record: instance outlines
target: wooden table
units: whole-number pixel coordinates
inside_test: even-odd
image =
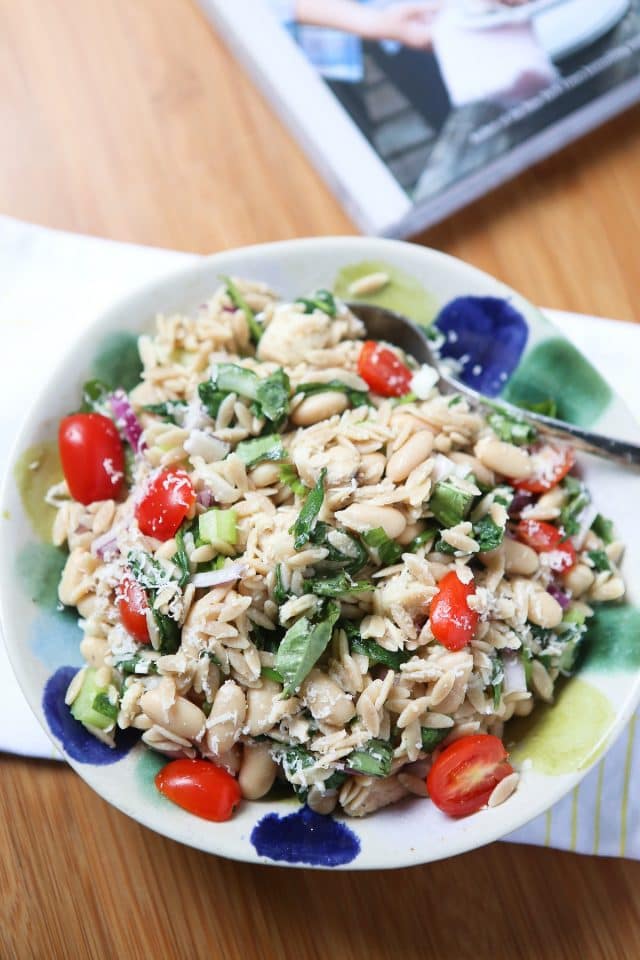
[[[442,863],[390,873],[332,874],[235,864],[190,850],[157,836],[110,808],[63,765],[3,757],[0,778],[0,957],[5,960],[32,958],[283,958],[394,958],[602,960],[640,957],[640,864],[499,844]],[[334,199],[189,0],[0,0],[0,211],[49,225],[131,241],[205,252],[245,243],[306,235],[355,232]],[[640,110],[634,110],[419,239],[487,269],[542,304],[640,321],[638,250],[640,238]]]

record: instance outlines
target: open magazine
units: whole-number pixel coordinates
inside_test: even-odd
[[[640,0],[385,0],[199,0],[200,4],[295,133],[359,226],[367,233],[404,237],[431,225],[640,99]]]

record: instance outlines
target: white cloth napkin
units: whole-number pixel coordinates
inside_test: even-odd
[[[29,405],[34,386],[47,376],[51,365],[89,321],[119,297],[156,276],[195,260],[195,255],[122,244],[49,230],[0,217],[0,324],[6,356],[21,357],[29,350],[30,377],[24,377],[24,363],[7,363],[0,384],[0,457],[5,464],[22,411]],[[508,839],[584,852],[640,858],[640,742],[635,739],[636,717],[602,762],[585,779],[577,789],[546,814],[516,832]],[[615,386],[631,408],[640,416],[640,383],[630,364],[620,363],[621,358],[640,354],[640,326],[548,310],[548,315]],[[13,676],[4,647],[0,641],[0,751],[45,758],[60,757],[33,716]]]

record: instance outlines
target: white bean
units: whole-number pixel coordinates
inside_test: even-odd
[[[532,469],[531,461],[527,452],[510,443],[487,437],[476,443],[475,454],[485,466],[507,477],[515,479],[523,479],[531,475]]]
[[[555,598],[545,590],[532,590],[529,595],[528,604],[528,619],[533,623],[544,628],[552,628],[558,625],[562,621],[563,613],[562,607]]]
[[[252,469],[249,475],[252,482],[258,488],[269,486],[279,481],[280,468],[277,464],[271,463],[262,463]]]
[[[178,696],[168,708],[158,688],[145,692],[141,697],[139,703],[142,710],[154,723],[185,739],[194,740],[200,735],[204,728],[206,718],[203,712],[194,704],[185,698]]]
[[[595,581],[595,576],[591,568],[583,563],[579,563],[565,574],[563,578],[564,585],[571,591],[573,597],[577,598],[581,596],[589,590]]]
[[[260,688],[251,688],[247,690],[247,719],[245,732],[251,736],[256,736],[263,734],[273,726],[271,715],[274,700],[281,691],[281,687],[272,680],[263,680]]]
[[[216,694],[210,714],[206,724],[207,728],[207,745],[212,754],[221,754],[229,751],[239,737],[246,717],[247,705],[243,691],[234,681],[229,680],[222,685]]]
[[[387,464],[386,473],[387,477],[395,483],[399,483],[407,478],[411,472],[429,456],[433,448],[433,434],[427,430],[421,430],[414,434],[392,455]]]
[[[621,598],[625,592],[625,586],[621,577],[617,576],[612,576],[605,580],[597,579],[591,590],[591,599],[598,602],[603,602],[616,600]]]
[[[329,677],[317,668],[310,672],[301,689],[301,695],[315,720],[337,726],[343,726],[355,716],[356,710],[352,699]]]
[[[329,418],[346,410],[348,403],[348,399],[343,393],[332,391],[328,391],[308,396],[296,407],[291,415],[292,422],[298,426],[308,426]]]
[[[395,508],[386,506],[381,507],[361,503],[353,504],[335,514],[337,520],[348,528],[359,532],[382,527],[389,538],[394,539],[401,535],[406,526],[406,520],[402,513]]]
[[[506,536],[503,542],[503,546],[505,561],[505,569],[507,573],[516,575],[531,576],[537,572],[539,565],[539,561],[538,554],[529,546]]]
[[[364,485],[377,483],[382,478],[386,463],[386,457],[381,453],[376,452],[362,455],[357,475],[357,480]]]
[[[270,789],[274,782],[277,770],[277,766],[271,755],[269,743],[244,744],[242,764],[238,780],[244,799],[256,800],[264,796]]]

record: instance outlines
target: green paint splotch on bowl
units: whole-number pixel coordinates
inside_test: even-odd
[[[68,556],[66,552],[50,544],[29,543],[18,554],[16,560],[16,570],[19,579],[35,604],[44,609],[55,610],[58,603],[58,586],[65,563]]]
[[[53,524],[56,514],[56,509],[45,502],[45,496],[49,488],[62,480],[63,476],[56,443],[48,442],[29,447],[19,458],[14,466],[14,477],[24,508],[33,530],[40,539],[50,543]]]
[[[138,337],[131,333],[123,331],[109,333],[102,341],[92,363],[91,373],[92,377],[100,380],[112,389],[120,387],[128,391],[133,389],[140,381],[142,367],[138,347]]]
[[[528,406],[552,399],[556,402],[558,418],[583,427],[589,427],[597,420],[612,400],[612,392],[608,385],[599,374],[573,345],[561,338],[554,337],[539,343],[524,356],[519,366],[512,376],[503,393],[505,399],[517,405]]]
[[[627,604],[602,604],[594,606],[594,616],[589,619],[589,627],[585,643],[585,651],[580,672],[587,672],[592,668],[601,672],[626,671],[634,671],[640,669],[640,610]]]
[[[608,733],[615,719],[615,711],[606,696],[594,686],[578,678],[574,677],[564,685],[553,705],[539,704],[529,717],[512,721],[506,729],[506,740],[508,745],[515,741],[515,746],[509,747],[511,756],[517,765],[529,760],[535,770],[547,775],[558,775],[576,772],[593,762],[605,750]]]
[[[364,261],[346,266],[339,271],[334,282],[334,294],[344,300],[361,300],[365,302],[372,303],[405,315],[423,325],[429,325],[438,313],[439,305],[434,295],[427,291],[416,278],[405,272],[382,261]],[[354,297],[349,291],[350,285],[355,281],[371,274],[381,272],[387,274],[390,280],[379,292]]]
[[[136,782],[139,789],[148,800],[159,805],[165,805],[171,802],[158,791],[154,782],[156,774],[169,762],[167,758],[142,745],[136,751],[134,773]]]

